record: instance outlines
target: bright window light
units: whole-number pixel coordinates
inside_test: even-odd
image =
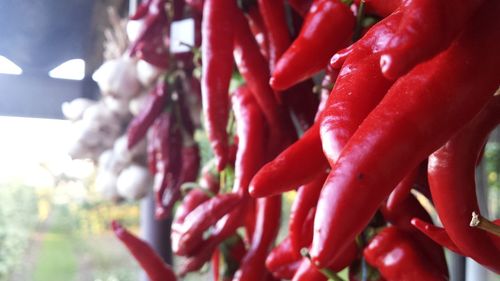
[[[23,72],[21,68],[13,62],[7,58],[3,56],[0,56],[0,73],[5,74],[17,75],[21,75],[22,73]]]
[[[50,71],[49,72],[49,76],[53,78],[61,79],[76,80],[82,80],[85,76],[85,61],[81,59],[73,59],[65,62]]]

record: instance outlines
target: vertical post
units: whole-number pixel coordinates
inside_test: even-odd
[[[155,220],[154,215],[155,209],[154,196],[152,191],[140,202],[140,219],[141,237],[150,244],[155,251],[161,256],[166,263],[172,264],[172,256],[170,244],[170,232],[171,218],[160,221]],[[141,272],[140,281],[150,281],[143,272]]]
[[[449,266],[450,274],[450,280],[453,281],[465,281],[465,257],[462,256],[451,252],[450,259],[450,268]]]
[[[139,0],[129,0],[129,7],[128,12],[129,10],[129,15],[133,15],[135,12],[137,8]]]

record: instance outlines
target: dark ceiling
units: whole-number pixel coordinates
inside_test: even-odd
[[[64,61],[75,58],[84,58],[87,39],[89,35],[90,24],[94,1],[90,0],[50,0],[46,1],[38,0],[0,0],[0,55],[6,56],[17,64],[26,72],[47,72]]]

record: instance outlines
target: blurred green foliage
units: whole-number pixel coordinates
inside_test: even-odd
[[[486,146],[484,155],[486,172],[488,179],[488,186],[495,189],[500,190],[500,174],[499,176],[500,170],[500,142],[489,142]]]
[[[36,225],[37,219],[37,214],[36,195],[33,188],[20,185],[11,185],[7,186],[0,186],[0,280],[6,280],[6,278],[17,262],[19,262],[22,254],[28,245],[29,237]]]

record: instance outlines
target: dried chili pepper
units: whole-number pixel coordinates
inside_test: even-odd
[[[175,281],[177,278],[174,272],[158,255],[146,242],[133,235],[124,228],[116,221],[112,221],[111,225],[115,234],[123,243],[138,262],[152,281]]]
[[[270,82],[271,86],[276,90],[284,90],[295,84],[308,78],[327,66],[329,57],[334,53],[347,45],[352,35],[355,22],[355,18],[349,8],[339,0],[315,0],[306,17],[299,35],[283,55],[277,63]]]
[[[167,0],[154,0],[146,2],[139,7],[138,12],[130,19],[135,20],[141,20],[141,24],[137,39],[130,44],[128,52],[130,56],[135,56],[146,61],[151,64],[163,69],[169,68],[168,67],[170,59],[169,50],[169,35],[170,23],[165,8]]]
[[[331,173],[322,191],[315,218],[315,233],[311,253],[313,261],[320,266],[335,255],[335,251],[340,249],[366,226],[382,202],[389,194],[399,180],[421,161],[440,146],[479,111],[498,87],[500,77],[497,66],[500,62],[500,57],[496,51],[500,46],[500,23],[496,21],[495,15],[500,9],[500,2],[495,1],[487,3],[469,24],[460,37],[447,50],[431,60],[416,67],[407,75],[398,80],[375,109],[366,118],[344,148]],[[355,216],[345,216],[347,210]],[[471,71],[478,75],[471,76]],[[462,63],[465,58],[468,64]]]
[[[175,116],[170,112],[162,112],[156,119],[153,125],[153,145],[157,145],[154,149],[155,152],[156,170],[154,185],[156,208],[155,215],[157,219],[163,219],[170,215],[171,209],[175,200],[167,199],[170,203],[167,205],[163,202],[166,191],[169,190],[168,194],[172,195],[175,193],[170,193],[171,189],[176,189],[179,185],[181,168],[182,158],[181,148],[182,146],[182,137],[180,127],[175,121]]]
[[[176,184],[171,186],[165,190],[162,196],[162,206],[173,206],[177,200],[181,197],[181,187],[183,183],[190,182],[194,182],[198,176],[200,161],[199,149],[197,143],[192,143],[189,145],[183,146],[181,149],[181,153],[182,165],[179,173],[178,180]]]
[[[127,142],[128,150],[135,146],[138,142],[146,136],[147,131],[151,126],[155,120],[161,113],[164,110],[169,96],[167,88],[164,83],[159,83],[148,95],[144,106],[137,116],[135,116],[129,124],[127,128]]]
[[[228,92],[233,66],[232,62],[233,40],[233,20],[232,13],[227,11],[235,10],[235,3],[230,0],[219,1],[211,0],[206,0],[204,4],[202,26],[202,74],[201,81],[203,112],[205,119],[206,130],[213,150],[215,155],[218,170],[221,171],[226,166],[228,159],[228,135],[226,129],[229,113],[229,97]]]
[[[410,236],[395,227],[387,227],[380,232],[370,241],[363,254],[367,262],[377,268],[385,279],[389,281],[410,280],[448,280],[447,277],[442,275],[440,271],[435,268],[419,251],[418,245],[414,242]]]

